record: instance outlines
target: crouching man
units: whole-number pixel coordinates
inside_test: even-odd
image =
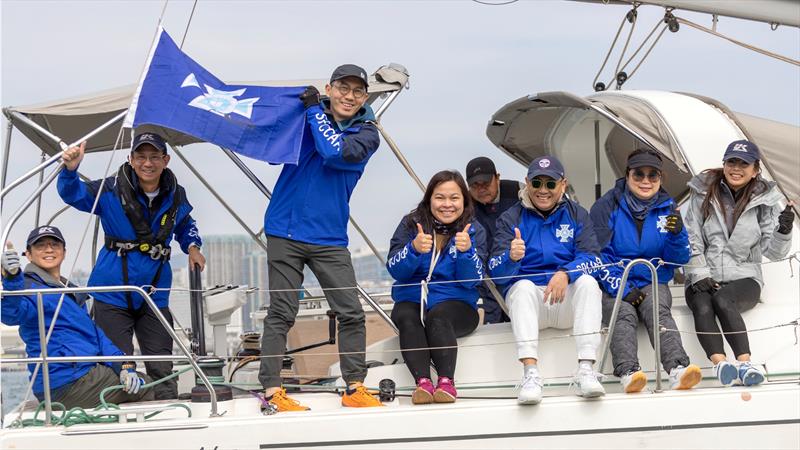
[[[589,273],[599,263],[598,256],[599,250],[588,211],[564,196],[567,185],[563,167],[557,159],[551,156],[536,158],[529,166],[525,189],[520,192],[520,203],[507,210],[498,220],[490,267],[491,275],[508,284],[505,294],[518,351],[518,356],[525,369],[517,399],[520,404],[538,404],[542,398],[542,380],[537,366],[539,329],[552,327],[560,329],[573,328],[579,365],[575,378],[579,396],[590,398],[602,396],[606,393],[593,368],[600,339],[602,294],[596,281]]]
[[[49,363],[49,378],[52,401],[62,403],[66,408],[79,407],[89,408],[98,405],[100,392],[107,387],[123,384],[123,389],[109,392],[105,397],[108,402],[117,403],[150,400],[154,399],[152,389],[143,389],[144,379],[135,370],[135,363],[70,362],[70,363]],[[19,255],[8,242],[2,257],[2,282],[4,290],[13,290],[76,287],[61,276],[61,265],[65,256],[65,241],[59,229],[51,226],[42,226],[31,231],[27,240],[26,255],[31,262],[21,272]],[[65,294],[47,346],[47,357],[82,356],[111,356],[124,355],[94,323],[89,315],[85,303],[87,294]],[[12,326],[17,325],[29,357],[40,357],[41,349],[38,327],[37,295],[5,295],[0,302],[2,323]],[[45,291],[42,296],[45,326],[49,328],[62,294],[54,293],[49,294]],[[44,389],[41,367],[33,384],[33,392],[40,401],[44,399]],[[29,364],[29,370],[33,376],[35,364]]]

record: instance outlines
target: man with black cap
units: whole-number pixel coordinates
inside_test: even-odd
[[[520,203],[507,210],[499,219],[489,266],[491,275],[506,282],[505,300],[508,306],[519,357],[524,369],[517,400],[521,404],[538,404],[542,399],[542,379],[537,368],[539,328],[573,328],[578,355],[578,369],[574,379],[580,396],[590,398],[602,396],[605,392],[593,368],[600,340],[602,292],[591,274],[600,263],[598,246],[588,211],[563,195],[568,187],[563,166],[555,157],[549,155],[534,159],[529,166],[525,189],[520,196]]]
[[[48,294],[46,289],[76,287],[61,276],[61,266],[66,252],[64,238],[59,229],[53,226],[41,226],[32,230],[28,236],[25,255],[31,261],[22,272],[19,256],[9,241],[2,256],[2,279],[3,289],[10,291],[26,289],[43,289],[42,302],[45,324],[53,323],[51,336],[48,342],[48,356],[118,356],[123,354],[92,321],[85,304],[88,296],[84,294]],[[98,405],[100,392],[105,388],[122,384],[123,390],[113,390],[105,397],[108,402],[119,403],[154,399],[152,389],[141,389],[145,381],[135,370],[135,363],[86,362],[52,363],[48,365],[49,383],[52,401],[60,402],[67,408],[78,406],[86,408]],[[19,326],[19,333],[26,346],[28,357],[39,357],[41,352],[38,323],[37,295],[5,295],[0,303],[2,323],[11,326]],[[40,368],[32,387],[34,395],[40,400],[44,399],[43,375]],[[59,302],[61,306],[57,318],[53,321]],[[29,364],[29,371],[33,374],[36,364]]]
[[[381,406],[380,401],[368,392],[362,383],[367,373],[364,353],[366,345],[365,316],[355,288],[356,281],[348,246],[347,228],[349,215],[349,199],[370,158],[378,148],[380,142],[373,112],[367,103],[369,82],[366,71],[359,66],[347,64],[337,67],[325,88],[326,98],[322,98],[315,87],[309,86],[299,98],[304,102],[307,125],[297,165],[284,165],[265,216],[265,232],[267,236],[270,298],[268,314],[265,320],[261,346],[263,355],[281,355],[261,359],[259,378],[269,402],[280,411],[295,411],[308,409],[289,397],[281,386],[282,356],[286,350],[286,337],[295,320],[299,307],[299,292],[303,279],[303,268],[308,265],[317,278],[338,321],[338,345],[343,378],[348,387],[342,399],[343,407]]]
[[[475,217],[485,230],[487,238],[487,248],[492,248],[494,235],[496,230],[496,222],[500,215],[519,201],[519,192],[524,185],[516,181],[510,180],[500,180],[500,176],[492,160],[486,157],[478,157],[471,160],[466,166],[466,179],[471,197],[475,200]],[[479,285],[479,291],[483,302],[484,324],[508,322],[509,318],[500,307],[492,292],[484,285]]]
[[[164,139],[154,132],[140,132],[134,137],[128,161],[121,165],[115,176],[86,183],[79,179],[77,169],[84,155],[86,143],[66,150],[62,156],[65,166],[58,177],[58,192],[65,202],[79,210],[99,215],[105,235],[105,244],[99,253],[96,264],[88,281],[89,286],[128,285],[157,288],[150,295],[166,319],[172,324],[172,318],[168,305],[172,274],[169,262],[173,235],[188,256],[189,267],[204,269],[205,259],[200,250],[202,243],[184,188],[178,184],[175,175],[167,167],[170,159]],[[135,332],[142,355],[172,355],[173,342],[167,331],[138,294],[127,292],[104,292],[95,294],[94,319],[116,346],[128,354],[133,354],[133,335]],[[171,374],[172,362],[145,362],[148,374],[156,380]],[[156,386],[156,399],[177,398],[177,382],[172,379]]]

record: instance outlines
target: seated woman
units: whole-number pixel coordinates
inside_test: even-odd
[[[52,401],[62,403],[67,409],[78,406],[86,408],[98,405],[100,392],[105,388],[122,384],[123,389],[110,391],[105,397],[108,402],[120,403],[155,399],[152,389],[141,387],[146,382],[135,370],[135,363],[107,363],[85,362],[51,363],[48,370]],[[31,262],[21,272],[19,256],[9,243],[2,256],[2,283],[5,290],[39,289],[73,287],[61,276],[60,269],[65,256],[65,241],[59,229],[52,226],[43,226],[32,230],[28,237],[26,255]],[[123,354],[93,322],[86,309],[87,294],[65,294],[47,346],[48,357],[80,356],[118,356]],[[2,323],[9,325],[19,325],[19,333],[26,346],[27,355],[32,358],[40,356],[41,350],[38,327],[37,295],[5,295],[0,302]],[[52,322],[62,294],[44,292],[42,298],[45,326],[49,327]],[[44,399],[43,373],[39,370],[33,384],[33,392],[40,401]],[[36,364],[29,364],[29,371],[33,374]]]
[[[636,150],[627,157],[626,177],[617,180],[616,185],[591,207],[591,217],[600,246],[602,263],[606,264],[639,258],[649,259],[660,258],[670,263],[684,264],[689,260],[688,237],[679,212],[675,210],[674,201],[661,186],[662,172],[662,160],[659,154],[651,150]],[[674,266],[662,265],[657,268],[658,289],[659,327],[654,327],[652,313],[654,304],[651,272],[646,266],[639,265],[632,267],[625,285],[620,285],[624,268],[617,266],[606,266],[595,273],[603,291],[603,322],[608,325],[616,297],[621,289],[622,297],[611,342],[611,350],[615,376],[619,377],[626,393],[640,392],[648,381],[637,359],[637,329],[639,321],[644,322],[652,344],[654,328],[677,329],[671,313],[672,300],[668,282],[673,278]],[[660,358],[664,369],[669,375],[672,389],[689,389],[701,380],[700,368],[690,364],[678,331],[667,331],[660,334]]]
[[[690,180],[690,203],[685,222],[689,233],[692,258],[687,269],[686,301],[694,316],[696,332],[711,334],[698,334],[699,341],[714,366],[714,372],[721,384],[728,385],[738,382],[747,386],[759,384],[764,380],[764,373],[752,364],[748,337],[741,313],[751,309],[758,303],[763,283],[760,265],[763,256],[775,260],[785,257],[790,250],[794,213],[788,205],[782,212],[779,204],[782,197],[775,184],[760,177],[760,151],[753,142],[742,140],[730,143],[723,156],[723,168],[708,169]],[[717,323],[717,318],[736,359],[735,365],[728,362]]]
[[[457,396],[454,380],[457,352],[457,338],[467,335],[476,329],[479,319],[477,308],[478,292],[476,288],[483,276],[483,261],[486,255],[484,230],[473,218],[473,204],[464,179],[457,171],[442,171],[433,176],[419,205],[402,219],[393,236],[387,264],[388,271],[396,281],[392,289],[392,296],[395,302],[391,317],[399,330],[400,344],[406,364],[418,385],[412,396],[412,403],[417,404],[454,402]],[[432,360],[438,375],[437,388],[433,387],[430,368]]]

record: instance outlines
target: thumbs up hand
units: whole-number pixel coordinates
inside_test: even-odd
[[[472,247],[471,240],[469,234],[469,230],[472,224],[467,224],[465,228],[461,232],[457,232],[455,236],[455,245],[457,250],[461,252],[466,252]]]
[[[666,216],[665,228],[667,231],[675,235],[679,234],[683,229],[683,221],[680,212],[676,210],[673,204],[670,215]]]
[[[11,242],[6,242],[6,249],[2,255],[2,259],[1,263],[2,267],[3,275],[15,275],[19,272],[20,268],[20,261],[19,256],[13,246]]]
[[[786,235],[790,234],[793,226],[794,218],[794,211],[791,209],[795,202],[789,202],[784,210],[780,214],[778,218],[779,225],[778,230],[779,233]]]
[[[525,255],[525,241],[521,238],[521,234],[519,228],[515,228],[515,238],[511,242],[510,248],[509,255],[512,260],[516,262],[521,260]]]
[[[418,233],[412,242],[412,245],[418,253],[427,253],[431,252],[433,243],[433,236],[425,233],[421,225],[417,222],[417,229]]]

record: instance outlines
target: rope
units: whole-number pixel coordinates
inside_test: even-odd
[[[713,30],[683,18],[675,16],[675,18],[678,22],[723,39],[752,51],[765,55],[796,66],[800,66],[800,61],[762,49],[724,35]]]
[[[188,34],[189,28],[192,21],[193,17],[197,4],[198,0],[194,0],[194,1],[186,27],[180,44],[179,49],[182,49],[185,41]]]
[[[592,87],[595,88],[597,81],[606,65],[620,35],[625,23],[627,16],[623,16],[623,18],[620,24],[617,32],[610,46],[602,64],[592,82]]]

